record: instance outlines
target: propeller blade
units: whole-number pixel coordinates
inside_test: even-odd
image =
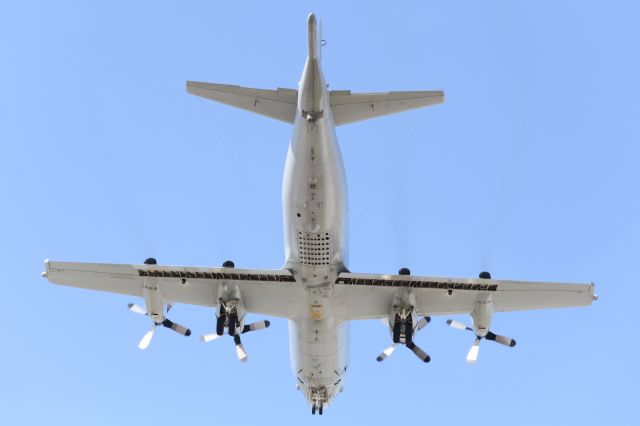
[[[144,350],[147,349],[152,339],[157,326],[154,322],[151,328],[147,332],[140,341],[138,346],[140,350]]]
[[[248,357],[241,343],[240,345],[236,345],[236,354],[239,360],[240,361],[245,363]]]
[[[128,305],[128,309],[133,312],[142,315],[147,315],[147,311],[145,309],[138,305],[137,304],[129,303]]]
[[[489,331],[485,337],[488,340],[494,341],[501,344],[506,346],[513,347],[517,344],[515,340],[505,336],[497,335]]]
[[[173,304],[169,303],[170,304],[167,304],[166,314],[167,313],[172,309],[173,305]]]
[[[456,329],[464,330],[473,331],[472,328],[469,327],[462,323],[455,320],[450,319],[446,321],[449,326]]]
[[[385,349],[381,354],[377,356],[376,360],[379,362],[383,361],[390,356],[391,356],[395,349],[397,344],[396,345],[395,343]]]
[[[468,363],[472,364],[476,362],[478,355],[479,352],[480,338],[476,338],[476,339],[473,344],[468,353],[466,359],[467,363]]]
[[[221,336],[216,333],[211,333],[213,334],[209,334],[201,336],[201,341],[205,343],[208,343],[217,339],[221,337]]]
[[[408,342],[406,345],[414,354],[424,362],[426,363],[430,362],[430,356],[413,342]]]
[[[168,319],[165,319],[162,323],[163,326],[172,330],[175,332],[184,336],[190,336],[191,334],[191,330],[179,324],[175,323]]]
[[[428,324],[430,323],[431,319],[431,317],[427,316],[422,318],[417,322],[416,328],[416,332],[421,330],[423,328]]]
[[[248,356],[242,345],[241,340],[239,335],[235,335],[234,337],[234,341],[236,345],[236,354],[240,362],[246,362]]]
[[[242,334],[253,331],[264,329],[269,327],[270,325],[270,321],[266,320],[262,321],[260,321],[247,325],[245,325],[242,331]]]

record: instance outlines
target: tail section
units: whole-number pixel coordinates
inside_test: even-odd
[[[213,83],[187,82],[187,91],[192,94],[240,108],[292,124],[299,109],[304,119],[312,121],[324,116],[329,104],[336,125],[341,125],[437,104],[444,102],[444,93],[439,91],[388,92],[384,93],[352,93],[346,90],[327,92],[326,86],[320,64],[322,39],[319,33],[319,22],[312,12],[307,18],[308,44],[308,56],[300,82],[298,90],[290,89],[265,90]]]

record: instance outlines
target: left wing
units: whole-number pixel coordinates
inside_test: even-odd
[[[46,260],[43,276],[52,283],[95,290],[142,297],[144,284],[157,284],[164,301],[168,303],[181,303],[205,306],[214,306],[218,304],[218,288],[221,283],[236,284],[240,291],[244,305],[248,312],[281,317],[290,317],[288,299],[291,295],[288,290],[296,283],[293,275],[287,270],[271,270],[153,265],[58,262]]]
[[[420,315],[437,315],[469,313],[473,310],[479,294],[491,293],[495,312],[583,306],[589,306],[596,298],[593,283],[587,284],[536,282],[464,278],[341,273],[337,278],[334,290],[342,295],[341,315],[347,320],[381,318],[389,315],[394,294],[398,289],[409,288],[414,292],[416,300],[415,312]]]

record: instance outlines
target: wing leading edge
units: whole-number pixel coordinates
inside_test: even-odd
[[[514,281],[486,279],[392,275],[340,273],[336,281],[335,290],[341,294],[344,301],[343,314],[346,320],[381,318],[389,315],[394,294],[400,288],[411,288],[416,297],[416,312],[421,315],[439,315],[469,313],[473,310],[479,294],[491,293],[495,312],[586,306],[590,305],[597,298],[594,294],[595,284],[586,284],[545,282]]]
[[[287,302],[291,297],[290,289],[295,282],[293,275],[288,270],[270,270],[153,265],[58,262],[46,260],[43,276],[52,283],[88,289],[142,297],[144,284],[152,282],[158,285],[164,300],[168,303],[180,303],[204,306],[214,306],[218,304],[218,289],[221,284],[238,285],[244,305],[248,312],[281,317],[291,317],[290,306]]]

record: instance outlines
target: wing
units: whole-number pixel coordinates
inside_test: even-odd
[[[52,283],[95,290],[142,297],[144,281],[153,280],[158,284],[164,300],[168,303],[181,303],[205,306],[214,306],[218,304],[218,288],[221,283],[236,284],[240,290],[245,308],[250,312],[281,317],[290,317],[288,301],[292,294],[289,290],[295,287],[295,279],[288,270],[268,270],[149,265],[58,262],[46,260],[43,276]]]
[[[423,315],[436,315],[469,313],[473,310],[478,294],[488,292],[492,294],[495,312],[552,308],[587,306],[597,299],[594,293],[594,284],[555,283],[462,278],[340,273],[336,281],[335,291],[341,293],[343,302],[342,313],[347,320],[385,317],[390,313],[393,296],[396,290],[403,288],[411,288],[416,296],[416,313]]]
[[[187,90],[188,93],[236,107],[285,122],[293,123],[295,118],[297,105],[297,91],[294,89],[286,89],[280,88],[276,90],[270,90],[240,87],[241,86],[187,81]]]
[[[444,102],[444,93],[441,91],[417,91],[374,93],[352,93],[348,90],[330,92],[330,103],[334,121],[336,126],[347,124],[380,116],[406,111],[411,109],[424,107]]]

